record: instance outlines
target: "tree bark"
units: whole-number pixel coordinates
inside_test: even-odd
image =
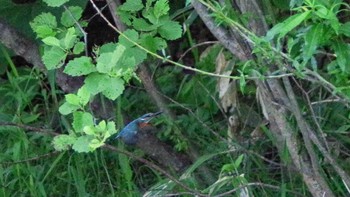
[[[270,129],[274,134],[277,140],[277,147],[281,153],[285,144],[292,158],[294,164],[299,172],[312,195],[316,197],[327,196],[335,196],[322,175],[322,170],[317,161],[317,158],[309,137],[309,127],[306,121],[301,115],[293,90],[290,85],[288,77],[281,80],[275,79],[269,79],[265,81],[255,80],[258,90],[261,105],[264,110],[265,117],[270,123]],[[243,61],[254,59],[251,49],[253,46],[247,47],[241,44],[240,40],[246,40],[241,35],[238,39],[236,35],[242,33],[239,31],[235,31],[235,27],[230,27],[230,29],[226,29],[222,27],[217,28],[207,9],[200,3],[196,0],[192,0],[191,3],[199,15],[212,33],[231,53]],[[242,13],[254,13],[255,17],[250,19],[247,29],[248,28],[257,35],[263,35],[267,32],[267,27],[261,10],[255,0],[251,1],[244,1],[238,0],[234,1]],[[292,129],[292,125],[286,120],[291,114],[296,118],[300,133],[303,136],[303,140],[299,140],[296,136],[296,132]],[[271,64],[270,65],[270,74],[279,68]],[[306,151],[300,151],[300,147],[304,147]]]

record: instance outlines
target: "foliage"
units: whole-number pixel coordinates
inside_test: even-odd
[[[153,4],[152,1],[148,1],[145,6],[139,1],[126,1],[119,9],[122,17],[131,19],[133,29],[126,30],[119,38],[119,43],[108,43],[102,46],[94,52],[96,58],[92,59],[89,57],[80,55],[84,48],[84,43],[79,41],[83,35],[79,27],[84,23],[76,24],[75,20],[81,19],[82,9],[79,7],[68,7],[62,14],[59,26],[57,18],[50,13],[43,13],[38,16],[30,23],[33,30],[45,45],[43,57],[43,61],[48,70],[57,69],[63,66],[67,57],[73,55],[77,55],[81,56],[73,59],[68,62],[64,69],[64,73],[73,76],[85,76],[84,85],[78,90],[77,94],[69,94],[65,96],[66,102],[62,104],[59,110],[61,114],[66,115],[73,113],[73,130],[70,134],[56,137],[53,142],[58,151],[71,147],[78,152],[87,152],[92,151],[103,145],[105,140],[116,132],[113,121],[102,121],[96,126],[93,120],[93,116],[85,110],[90,100],[96,95],[100,93],[111,100],[115,100],[123,93],[125,84],[133,77],[136,66],[146,59],[146,52],[135,45],[140,45],[153,52],[166,48],[166,43],[164,39],[171,40],[178,39],[181,35],[181,28],[178,22],[171,21],[168,14],[169,8],[168,2],[160,0]],[[60,6],[67,1],[46,1],[49,6],[56,7]],[[144,18],[137,18],[137,11],[142,11]],[[148,19],[153,25],[148,24],[144,19]]]
[[[232,196],[286,196],[293,195],[310,196],[300,176],[292,169],[286,167],[292,160],[286,147],[279,156],[274,145],[278,143],[266,125],[250,126],[248,118],[240,128],[237,139],[229,139],[226,116],[218,99],[218,79],[207,75],[216,73],[217,57],[221,55],[232,67],[232,78],[227,78],[228,82],[236,81],[241,113],[248,116],[252,111],[259,111],[255,99],[256,90],[250,79],[264,79],[284,73],[286,63],[292,65],[295,76],[308,91],[307,95],[311,101],[322,99],[326,101],[340,95],[345,100],[349,98],[349,47],[348,42],[350,23],[340,19],[339,15],[346,15],[348,4],[341,1],[279,0],[272,1],[274,23],[266,36],[259,37],[245,27],[248,23],[250,15],[240,15],[233,10],[229,2],[203,1],[219,25],[236,28],[245,34],[248,42],[254,45],[254,54],[258,60],[241,62],[218,45],[193,50],[193,66],[203,75],[163,64],[168,59],[158,54],[174,50],[168,43],[181,37],[183,32],[180,23],[174,20],[172,13],[180,12],[181,18],[187,19],[185,23],[193,27],[186,29],[187,38],[183,38],[177,46],[180,50],[197,47],[196,43],[203,39],[198,32],[194,33],[190,30],[203,28],[193,19],[194,13],[180,10],[173,10],[172,2],[165,0],[127,0],[116,12],[128,28],[118,36],[118,42],[106,43],[95,48],[88,57],[81,28],[85,28],[89,21],[82,21],[84,1],[46,0],[32,6],[19,8],[6,1],[0,11],[4,11],[3,16],[13,16],[13,9],[34,10],[35,18],[25,17],[8,19],[17,26],[30,26],[42,45],[43,61],[48,71],[48,76],[43,76],[39,71],[15,65],[7,51],[1,51],[9,66],[1,70],[0,92],[0,122],[5,121],[23,125],[29,124],[41,129],[51,128],[62,133],[53,138],[39,132],[30,132],[23,127],[0,126],[0,193],[4,196],[47,196],[51,195],[80,196],[139,196],[143,196],[193,195],[168,178],[132,158],[98,149],[123,125],[121,111],[129,112],[130,117],[135,117],[147,111],[154,111],[154,105],[144,105],[151,102],[142,88],[136,87],[139,81],[135,73],[138,65],[146,61],[151,65],[154,79],[170,103],[169,107],[177,113],[176,122],[171,122],[162,116],[154,123],[163,130],[157,134],[160,139],[171,144],[179,151],[185,152],[194,148],[199,156],[188,169],[179,176],[179,181],[203,194],[216,195],[235,189]],[[350,142],[348,135],[350,114],[341,103],[326,104],[314,102],[310,110],[307,103],[299,102],[305,115],[313,113],[314,117],[320,117],[319,126],[342,148],[330,147],[334,154],[344,158],[340,165],[348,166],[349,162],[343,154]],[[65,74],[84,77],[84,84],[77,92],[64,95],[55,87],[54,75],[55,69],[63,69]],[[96,119],[90,108],[91,101],[101,96],[112,100],[117,109],[116,121]],[[348,194],[340,178],[324,162],[323,166],[328,182],[340,197]],[[321,75],[325,81],[310,84],[303,80],[311,72]],[[277,73],[268,73],[266,65],[278,65]],[[264,137],[253,139],[252,134],[256,131],[262,132]],[[135,155],[146,157],[141,150],[132,150]],[[323,82],[331,84],[334,89],[323,88]],[[211,172],[214,180],[206,179]],[[320,61],[320,55],[325,55],[325,61]],[[300,100],[304,94],[300,89]],[[124,148],[122,143],[117,148]],[[256,123],[258,119],[251,118]]]

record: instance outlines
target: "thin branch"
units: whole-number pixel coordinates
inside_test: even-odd
[[[102,146],[106,149],[116,152],[118,152],[126,155],[145,164],[151,168],[163,174],[171,180],[186,190],[198,196],[208,196],[200,192],[191,188],[183,183],[179,180],[155,164],[143,158],[135,156],[135,155],[130,152],[113,147],[115,146],[107,145]]]
[[[252,186],[256,186],[265,187],[273,189],[280,191],[282,187],[273,185],[257,182],[253,183],[248,183],[240,186],[227,192],[219,194],[220,195],[216,195],[213,197],[218,197],[231,196],[233,192],[234,193],[244,188],[250,187]],[[287,192],[292,193],[296,195],[302,196],[306,196],[305,195],[291,190],[286,190]]]
[[[17,123],[7,122],[0,122],[0,126],[12,126],[16,127],[29,131],[37,132],[38,133],[42,133],[48,135],[56,136],[60,135],[59,133],[55,132],[51,129],[46,129],[35,127],[30,126]]]
[[[64,5],[63,4],[64,9],[69,13],[74,22],[80,30],[82,33],[84,38],[85,48],[85,56],[88,56],[88,43],[87,34],[79,23],[75,18],[69,9]]]
[[[303,93],[308,104],[309,109],[311,113],[312,118],[317,128],[319,133],[320,133],[321,137],[323,140],[323,142],[327,149],[328,152],[329,150],[329,146],[325,137],[324,131],[322,129],[317,119],[316,120],[316,115],[311,104],[310,98],[306,91],[305,91],[301,85],[301,84],[298,83],[294,77],[293,76],[293,80],[297,86],[302,92]]]
[[[205,42],[199,43],[194,45],[186,50],[179,58],[178,61],[179,61],[189,52],[193,49],[197,47],[199,47],[204,45],[217,44],[221,42],[217,41],[207,41]]]
[[[11,162],[1,162],[0,165],[12,165],[22,163],[30,162],[42,159],[43,158],[50,157],[55,155],[59,153],[59,151],[54,151],[49,153],[48,153],[34,157],[22,160],[15,161]]]
[[[317,101],[312,102],[309,104],[314,105],[318,105],[326,103],[330,103],[339,102],[345,104],[343,105],[348,105],[344,102],[349,102],[343,99],[337,98],[333,98],[335,99],[328,99]]]
[[[90,1],[94,8],[103,19],[110,27],[127,40],[132,43],[139,48],[149,54],[161,60],[172,64],[182,68],[200,73],[204,75],[216,77],[228,78],[233,79],[239,79],[242,78],[237,76],[223,75],[209,72],[195,68],[188,66],[184,65],[169,59],[151,51],[142,46],[138,43],[134,41],[129,38],[117,28],[105,17],[101,11],[95,4],[92,0],[90,0]],[[247,79],[255,80],[256,79],[269,79],[282,78],[296,75],[293,73],[288,73],[286,74],[279,75],[265,76],[257,77],[243,76]]]

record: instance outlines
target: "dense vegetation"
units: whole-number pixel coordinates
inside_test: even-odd
[[[350,4],[345,0],[271,0],[255,1],[203,0],[179,1],[157,0],[101,0],[0,0],[0,196],[255,196],[350,196],[349,158],[350,154],[349,118],[350,90],[349,86],[350,62]],[[121,139],[113,140],[126,124],[146,113],[162,111],[162,115],[152,119],[151,123],[138,131],[136,145],[126,145]]]

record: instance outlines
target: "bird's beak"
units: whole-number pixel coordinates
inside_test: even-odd
[[[144,122],[147,123],[156,116],[160,115],[160,114],[164,112],[160,111],[158,112],[152,113],[148,120]]]
[[[159,112],[153,113],[152,116],[154,117],[159,115],[164,112],[160,111]]]

